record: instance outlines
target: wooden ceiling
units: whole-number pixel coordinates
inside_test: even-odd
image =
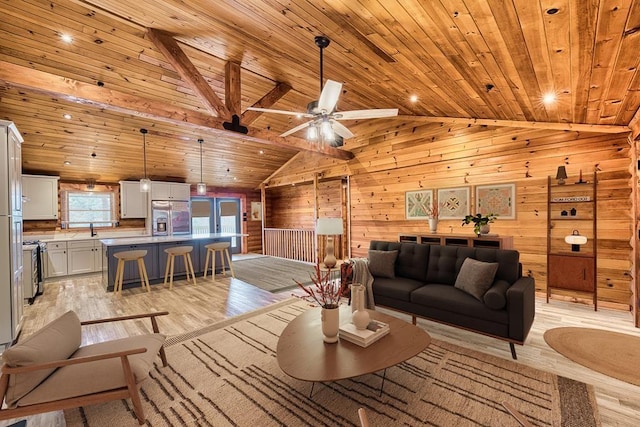
[[[213,187],[255,188],[300,150],[318,150],[337,158],[348,158],[348,150],[363,139],[347,140],[343,149],[310,146],[300,135],[279,139],[278,134],[302,122],[294,116],[245,114],[240,123],[249,127],[248,136],[224,130],[222,123],[230,120],[227,111],[257,105],[300,112],[319,95],[319,55],[313,37],[322,34],[332,39],[324,54],[324,77],[345,83],[337,109],[400,108],[400,118],[345,123],[355,134],[415,121],[476,119],[512,126],[517,122],[553,123],[563,126],[586,124],[601,130],[621,131],[636,117],[640,100],[640,0],[564,0],[532,2],[528,0],[318,0],[312,1],[234,0],[7,0],[0,2],[0,118],[15,121],[24,136],[24,171],[58,175],[64,180],[109,182],[142,177],[142,127],[147,128],[147,171],[152,179],[167,179],[194,183],[200,180],[199,138],[203,138],[203,180]],[[540,99],[546,92],[556,93],[557,103],[546,107]],[[168,55],[157,37],[168,34],[169,51]],[[60,40],[63,33],[72,36],[72,44]]]

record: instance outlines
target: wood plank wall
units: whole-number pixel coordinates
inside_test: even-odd
[[[316,217],[346,218],[342,180],[338,178],[324,180],[319,180],[316,191],[313,181],[309,182],[266,189],[267,200],[266,223],[269,228],[299,229],[314,230]],[[336,238],[334,242],[335,252],[337,259],[344,258],[346,253],[343,243],[343,239]],[[325,238],[319,238],[317,243],[318,255],[322,260],[326,243]],[[315,207],[317,197],[318,207]]]
[[[515,248],[520,252],[525,273],[535,278],[537,292],[546,292],[546,240],[547,176],[555,177],[557,166],[565,165],[570,179],[577,181],[581,169],[588,178],[595,170],[598,174],[598,302],[624,309],[630,308],[631,298],[633,255],[630,243],[634,228],[630,180],[630,146],[626,135],[593,134],[576,132],[461,125],[430,124],[422,126],[401,125],[390,131],[372,126],[372,132],[346,145],[357,156],[352,161],[342,162],[306,153],[268,181],[269,195],[276,193],[274,187],[289,186],[293,183],[309,182],[317,172],[326,178],[350,176],[351,256],[366,256],[369,242],[374,239],[397,240],[399,233],[425,233],[429,229],[426,221],[405,220],[405,192],[410,190],[448,188],[465,186],[470,187],[473,212],[474,186],[486,184],[515,183],[517,218],[513,220],[499,219],[490,226],[493,233],[513,236]],[[286,203],[273,204],[272,216],[291,218],[301,214],[290,209],[305,203],[293,197],[308,197],[308,194],[295,194],[289,191]],[[438,232],[472,234],[471,226],[462,226],[460,220],[440,220]]]

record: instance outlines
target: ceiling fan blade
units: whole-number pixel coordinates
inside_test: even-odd
[[[332,126],[335,133],[340,136],[344,139],[352,138],[354,135],[350,130],[340,123],[335,121],[332,121]]]
[[[368,119],[398,116],[398,109],[369,109],[367,110],[360,110],[344,111],[338,112],[333,115],[336,120],[347,120]]]
[[[286,115],[291,115],[309,118],[314,116],[307,113],[301,112],[296,112],[281,110],[262,108],[252,107],[248,107],[247,110],[253,111],[257,111],[267,113],[272,113]]]
[[[281,134],[280,137],[285,137],[297,132],[307,127],[312,121],[310,121],[305,123],[304,123],[293,128]]]
[[[331,113],[334,109],[337,103],[340,93],[341,93],[342,83],[337,82],[332,80],[327,80],[321,92],[317,107],[319,111],[324,111],[327,113]]]

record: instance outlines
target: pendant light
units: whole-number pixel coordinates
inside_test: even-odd
[[[201,138],[197,140],[200,145],[200,182],[197,183],[197,194],[200,195],[205,195],[207,191],[207,186],[205,182],[203,182],[203,160],[202,145],[204,141]]]
[[[140,192],[149,192],[151,187],[151,181],[147,178],[146,163],[146,134],[148,133],[148,129],[140,128],[140,132],[143,136],[143,157],[144,177],[140,181]]]

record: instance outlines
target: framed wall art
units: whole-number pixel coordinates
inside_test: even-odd
[[[498,215],[498,219],[516,219],[516,214],[515,205],[516,187],[514,183],[503,184],[483,185],[475,187],[476,213],[488,214],[491,213]]]
[[[417,191],[409,191],[405,193],[405,218],[411,220],[425,220],[429,218],[429,213],[431,210],[433,202],[433,190],[419,190]]]
[[[251,202],[251,214],[250,216],[252,221],[261,221],[262,219],[262,206],[261,202]]]
[[[438,189],[438,203],[440,207],[439,219],[461,219],[470,214],[470,192],[469,187],[459,187],[455,188],[450,188]]]

